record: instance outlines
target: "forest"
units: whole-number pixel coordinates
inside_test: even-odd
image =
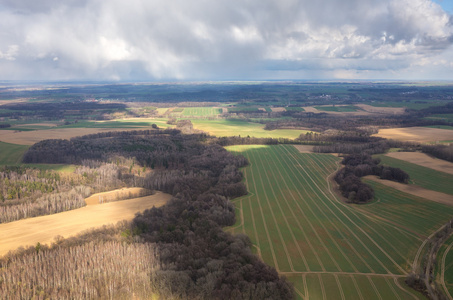
[[[247,194],[247,190],[242,182],[242,174],[238,168],[245,166],[248,161],[242,156],[234,156],[216,143],[207,143],[208,136],[202,134],[194,135],[182,135],[178,130],[150,130],[124,133],[104,133],[76,138],[69,141],[59,140],[49,140],[38,143],[31,147],[24,157],[24,161],[43,162],[55,161],[67,163],[82,163],[86,160],[100,164],[115,165],[118,158],[131,159],[142,167],[149,167],[155,171],[146,173],[142,182],[144,187],[161,190],[174,195],[173,199],[165,206],[148,210],[138,214],[124,234],[133,245],[154,245],[156,253],[148,264],[157,264],[159,268],[153,271],[149,279],[162,298],[219,299],[241,299],[248,297],[255,299],[293,299],[293,289],[286,279],[282,277],[272,268],[266,265],[251,252],[249,238],[244,235],[232,235],[223,231],[223,227],[233,225],[236,219],[234,209],[229,199]],[[13,255],[2,261],[2,267],[11,270],[19,270],[22,262]],[[55,252],[53,248],[45,251],[45,255],[56,255],[63,257],[76,250],[71,246],[68,252]],[[58,294],[55,287],[46,287],[47,290],[35,291],[47,296]],[[93,251],[88,244],[79,250]],[[102,248],[112,248],[112,244],[98,246]],[[16,293],[23,293],[19,288]]]

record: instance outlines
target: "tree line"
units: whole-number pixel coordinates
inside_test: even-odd
[[[407,184],[409,181],[409,175],[401,169],[388,166],[379,165],[380,161],[378,158],[373,158],[368,154],[350,154],[343,158],[342,163],[345,167],[338,171],[335,176],[335,181],[339,184],[339,188],[343,196],[353,203],[365,203],[372,200],[374,197],[374,191],[372,187],[362,182],[359,178],[368,175],[375,175],[383,179],[395,181]]]

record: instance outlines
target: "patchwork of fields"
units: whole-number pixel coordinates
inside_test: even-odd
[[[291,145],[274,146],[230,146],[229,150],[246,156],[251,164],[243,170],[249,195],[234,200],[237,210],[238,221],[235,226],[228,228],[230,232],[247,234],[252,241],[255,251],[266,263],[275,267],[280,273],[285,275],[294,283],[299,299],[425,299],[422,295],[408,288],[404,283],[404,278],[419,261],[426,238],[450,219],[453,212],[453,208],[429,201],[373,183],[379,200],[367,205],[353,206],[342,203],[330,190],[328,177],[337,169],[339,158],[325,154],[301,153]]]

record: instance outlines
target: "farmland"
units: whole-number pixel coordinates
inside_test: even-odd
[[[12,165],[20,163],[23,155],[28,148],[28,146],[22,145],[12,144],[10,143],[0,142],[0,165]]]
[[[206,107],[185,107],[183,111],[183,116],[187,116],[192,117],[192,116],[199,117],[214,116],[222,113],[222,109],[220,108]]]
[[[353,112],[357,111],[357,107],[350,105],[346,106],[315,106],[316,109],[320,111],[333,112]]]
[[[409,174],[411,179],[410,183],[420,186],[424,188],[448,194],[453,195],[453,187],[451,183],[453,182],[453,175],[422,166],[398,159],[384,155],[379,155],[382,164],[388,165],[399,168],[405,171]]]
[[[453,243],[453,237],[448,238],[441,247],[437,255],[438,259],[435,271],[436,280],[442,287],[445,293],[451,297],[453,294],[453,249],[452,251]]]
[[[248,136],[260,138],[288,138],[292,139],[296,138],[303,133],[305,134],[307,131],[303,130],[281,129],[269,131],[270,130],[264,130],[264,125],[261,124],[248,122],[240,120],[227,120],[223,119],[221,120],[191,120],[195,128],[209,133],[209,134],[221,137],[226,136],[240,136],[244,137]]]
[[[429,168],[446,173],[453,174],[453,163],[445,160],[434,158],[424,153],[418,152],[393,152],[385,154],[387,156],[406,161],[415,164]]]
[[[2,233],[2,242],[0,245],[0,256],[4,255],[10,250],[14,250],[20,246],[35,245],[39,242],[43,244],[51,243],[55,237],[59,235],[65,237],[72,236],[90,228],[110,224],[114,224],[122,220],[132,220],[136,213],[145,209],[162,206],[170,199],[170,195],[162,193],[157,193],[154,195],[98,205],[92,205],[74,210],[56,214],[26,219],[10,223],[0,224],[0,230]]]
[[[293,146],[230,146],[229,150],[246,156],[252,164],[243,170],[249,192],[247,196],[234,200],[239,218],[235,226],[228,228],[231,232],[247,234],[251,239],[257,254],[267,263],[273,266],[292,281],[300,298],[307,297],[325,299],[359,299],[424,298],[405,287],[403,281],[405,275],[410,271],[418,250],[427,236],[447,221],[453,212],[453,208],[432,202],[427,202],[420,198],[391,189],[376,185],[378,201],[364,206],[349,206],[339,201],[329,189],[328,176],[336,170],[339,159],[331,155],[307,153],[299,153]]]
[[[408,128],[396,128],[380,129],[378,134],[376,136],[388,139],[392,139],[404,141],[418,142],[422,143],[442,141],[451,140],[453,139],[453,133],[450,129],[445,129],[422,127],[410,127]]]

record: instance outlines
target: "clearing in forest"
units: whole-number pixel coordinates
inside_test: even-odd
[[[86,205],[96,205],[111,202],[122,200],[148,196],[152,194],[152,191],[144,188],[134,187],[129,188],[124,188],[118,189],[111,191],[103,192],[94,194],[89,197],[85,199]]]
[[[453,131],[446,129],[431,128],[425,127],[409,127],[405,128],[398,128],[380,129],[378,134],[372,136],[384,137],[383,138],[398,140],[424,143],[440,141],[453,140]]]
[[[109,224],[115,224],[122,220],[132,220],[137,212],[154,207],[159,207],[165,204],[172,196],[158,191],[156,194],[149,196],[127,200],[108,203],[100,205],[92,205],[77,209],[56,214],[31,218],[3,224],[0,224],[0,232],[2,233],[0,245],[0,256],[5,255],[8,251],[16,249],[21,246],[33,246],[39,243],[44,244],[48,244],[52,242],[56,236],[70,237],[91,228],[98,227]]]
[[[229,151],[245,155],[251,164],[243,170],[249,195],[234,200],[237,212],[237,223],[227,231],[247,234],[253,243],[254,251],[267,263],[289,278],[295,285],[296,293],[300,299],[387,299],[424,299],[424,297],[405,286],[404,278],[411,269],[419,249],[429,234],[440,227],[452,217],[453,207],[446,206],[388,188],[378,189],[376,193],[379,200],[367,205],[357,206],[343,203],[331,192],[329,176],[337,170],[340,159],[328,154],[301,153],[294,147],[289,145],[267,146],[228,146]]]

